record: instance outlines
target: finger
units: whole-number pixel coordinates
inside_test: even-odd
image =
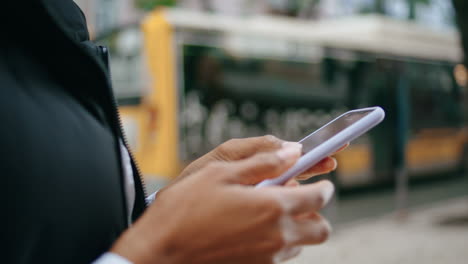
[[[329,156],[333,156],[344,150],[348,147],[349,147],[350,143],[349,142],[347,143],[331,155]]]
[[[232,139],[222,144],[214,150],[214,154],[218,160],[227,161],[234,161],[244,159],[252,156],[260,152],[266,152],[276,150],[281,148],[286,142],[276,137],[269,135],[265,135],[267,136],[256,137],[237,139]]]
[[[285,185],[284,183],[284,186],[289,187],[295,187],[300,186],[300,184],[297,180],[293,179],[289,180]]]
[[[291,219],[287,220],[290,222],[286,225],[283,225],[283,233],[285,241],[287,246],[309,245],[313,245],[322,243],[327,240],[332,229],[328,221],[319,214],[317,213],[311,213],[308,218],[303,218],[299,220]]]
[[[266,179],[274,178],[279,176],[293,165],[300,157],[302,145],[297,143],[286,146],[278,151],[272,152],[261,153],[249,158],[241,161],[228,163],[228,168],[232,173],[228,179],[232,182],[245,185],[249,185],[256,184]]]
[[[302,247],[301,247],[295,246],[297,247],[291,247],[285,248],[279,252],[275,254],[275,255],[273,258],[273,263],[279,263],[284,262],[291,259],[296,257],[301,253],[302,249]]]
[[[296,177],[296,179],[301,180],[305,180],[315,176],[329,173],[337,169],[338,163],[336,159],[332,157],[327,157],[300,175]]]
[[[308,212],[300,214],[294,216],[295,219],[298,220],[313,219],[317,213],[316,211],[310,211],[312,212]]]
[[[330,156],[337,154],[347,148],[350,144],[349,143],[345,144],[345,145],[328,157],[324,159],[300,175],[296,177],[296,179],[301,180],[306,180],[310,178],[315,176],[329,173],[335,170],[336,170],[338,163],[336,159]]]
[[[321,209],[329,202],[333,195],[334,191],[334,185],[329,181],[324,180],[314,184],[305,185],[291,188],[292,187],[268,187],[276,196],[285,211],[286,212],[295,215],[310,212],[317,211]]]

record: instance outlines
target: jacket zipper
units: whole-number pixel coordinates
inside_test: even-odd
[[[119,129],[124,146],[126,147],[132,162],[133,163],[138,177],[140,181],[139,185],[140,184],[142,188],[144,197],[147,197],[147,192],[142,175],[140,168],[137,161],[134,157],[133,153],[129,146],[125,132],[124,128],[123,127],[120,114],[118,110],[118,106],[115,97],[112,92],[113,109],[118,123]],[[146,203],[145,206],[146,208]]]
[[[118,110],[118,106],[117,101],[114,94],[112,90],[112,82],[110,66],[109,62],[110,60],[110,55],[108,51],[108,48],[103,46],[99,46],[103,56],[104,61],[106,65],[108,75],[108,79],[110,90],[109,92],[112,103],[113,113],[118,125],[118,129],[124,145],[127,149],[132,163],[133,163],[135,169],[134,172],[136,172],[139,180],[139,183],[142,188],[144,199],[147,197],[147,192],[139,165],[134,157],[132,150],[130,149],[122,122],[120,114]],[[145,202],[143,207],[147,207],[146,202]],[[137,199],[137,197],[134,198]]]

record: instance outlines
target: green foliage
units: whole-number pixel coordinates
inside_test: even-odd
[[[176,0],[135,0],[135,5],[139,8],[145,10],[151,10],[157,7],[162,6],[173,6],[176,4]]]

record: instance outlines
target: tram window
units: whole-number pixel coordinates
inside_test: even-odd
[[[295,107],[318,108],[323,107],[327,104],[344,104],[347,93],[347,73],[338,67],[331,69],[324,61],[312,62],[303,61],[233,56],[220,48],[215,48],[187,45],[183,50],[185,81],[185,90],[198,89],[203,92],[208,104],[225,97],[241,100],[247,99],[266,104],[273,104],[283,107]],[[324,73],[333,71],[333,81]]]
[[[411,113],[414,129],[433,127],[452,127],[457,125],[460,121],[460,117],[461,113],[459,96],[457,94],[457,88],[450,73],[449,67],[443,65],[431,64],[419,64],[413,63],[408,68],[408,76],[410,83]]]
[[[327,59],[308,61],[284,58],[244,56],[234,55],[222,49],[197,45],[185,45],[182,49],[184,72],[183,107],[181,111],[181,134],[185,135],[184,148],[187,153],[184,159],[197,157],[217,145],[230,138],[255,136],[270,134],[289,140],[296,140],[303,137],[312,129],[317,129],[330,119],[347,110],[344,106],[348,95],[348,74],[340,62],[332,63],[332,69],[323,61],[330,61],[334,59]],[[333,78],[327,79],[326,71],[333,71]]]

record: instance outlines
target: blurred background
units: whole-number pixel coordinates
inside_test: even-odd
[[[112,77],[128,140],[151,190],[164,186],[190,162],[228,139],[272,134],[287,140],[298,140],[345,111],[356,108],[378,105],[386,110],[387,118],[381,125],[357,140],[346,150],[338,155],[339,169],[327,177],[335,182],[338,192],[334,202],[325,212],[335,224],[337,231],[327,245],[307,248],[300,258],[291,263],[392,263],[468,263],[468,125],[467,74],[464,61],[463,39],[468,38],[468,4],[463,0],[256,0],[76,0],[87,16],[89,27],[95,41],[110,48]]]

